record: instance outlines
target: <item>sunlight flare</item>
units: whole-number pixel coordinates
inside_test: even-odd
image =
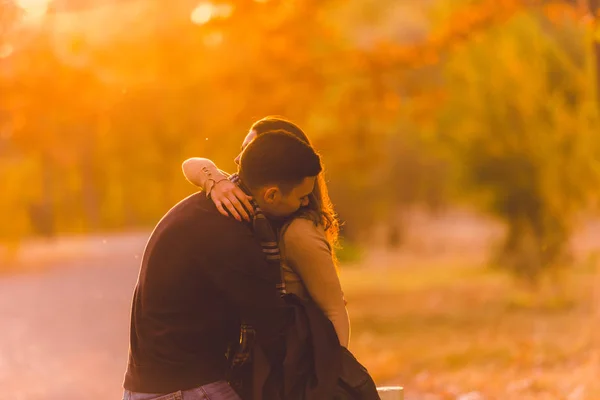
[[[24,19],[31,21],[38,21],[42,19],[46,14],[48,10],[49,3],[53,0],[17,0],[16,4],[24,10]]]
[[[232,4],[215,4],[211,2],[202,2],[196,6],[196,7],[192,12],[190,17],[193,23],[198,25],[202,25],[207,23],[213,19],[218,18],[225,18],[229,17],[232,13],[234,8]]]
[[[13,46],[9,44],[3,44],[5,45],[0,45],[0,59],[9,57],[13,52]]]

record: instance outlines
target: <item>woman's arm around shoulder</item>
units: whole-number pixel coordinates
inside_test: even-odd
[[[183,162],[182,167],[184,175],[188,181],[204,190],[208,196],[212,199],[220,213],[226,216],[231,216],[240,221],[244,219],[250,222],[253,209],[248,196],[235,184],[230,181],[226,173],[218,169],[216,165],[211,160],[204,158],[190,158]]]
[[[186,179],[191,183],[199,187],[209,194],[214,184],[228,178],[226,174],[218,169],[214,162],[209,159],[203,158],[195,157],[187,159],[183,162],[182,167],[183,173]]]

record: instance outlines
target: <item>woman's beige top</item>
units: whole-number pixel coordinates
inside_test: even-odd
[[[280,243],[280,247],[282,254],[282,266],[284,273],[284,278],[288,291],[306,299],[310,298],[320,307],[333,324],[341,344],[347,348],[350,335],[350,323],[339,278],[332,255],[332,251],[326,237],[323,227],[310,220],[298,217],[291,221],[284,230]],[[191,183],[204,189],[209,193],[215,182],[223,179],[226,175],[216,167],[211,160],[200,158],[187,159],[183,166],[184,175]]]

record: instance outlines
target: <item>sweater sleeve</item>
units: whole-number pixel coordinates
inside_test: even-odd
[[[323,227],[305,218],[296,218],[291,223],[283,235],[282,241],[285,259],[288,264],[300,277],[311,298],[323,311],[333,324],[341,345],[347,347],[349,342],[350,334],[350,325],[348,313],[345,304],[341,285],[333,259],[331,249],[325,235]]]
[[[191,183],[199,187],[205,191],[208,196],[215,183],[227,178],[228,176],[226,173],[218,169],[216,165],[210,160],[205,158],[189,158],[183,162],[182,167],[183,173],[186,179]]]

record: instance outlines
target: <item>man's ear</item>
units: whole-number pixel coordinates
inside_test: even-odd
[[[281,195],[281,193],[278,187],[274,186],[267,187],[263,195],[264,201],[269,204],[272,204],[276,202],[280,199]]]

